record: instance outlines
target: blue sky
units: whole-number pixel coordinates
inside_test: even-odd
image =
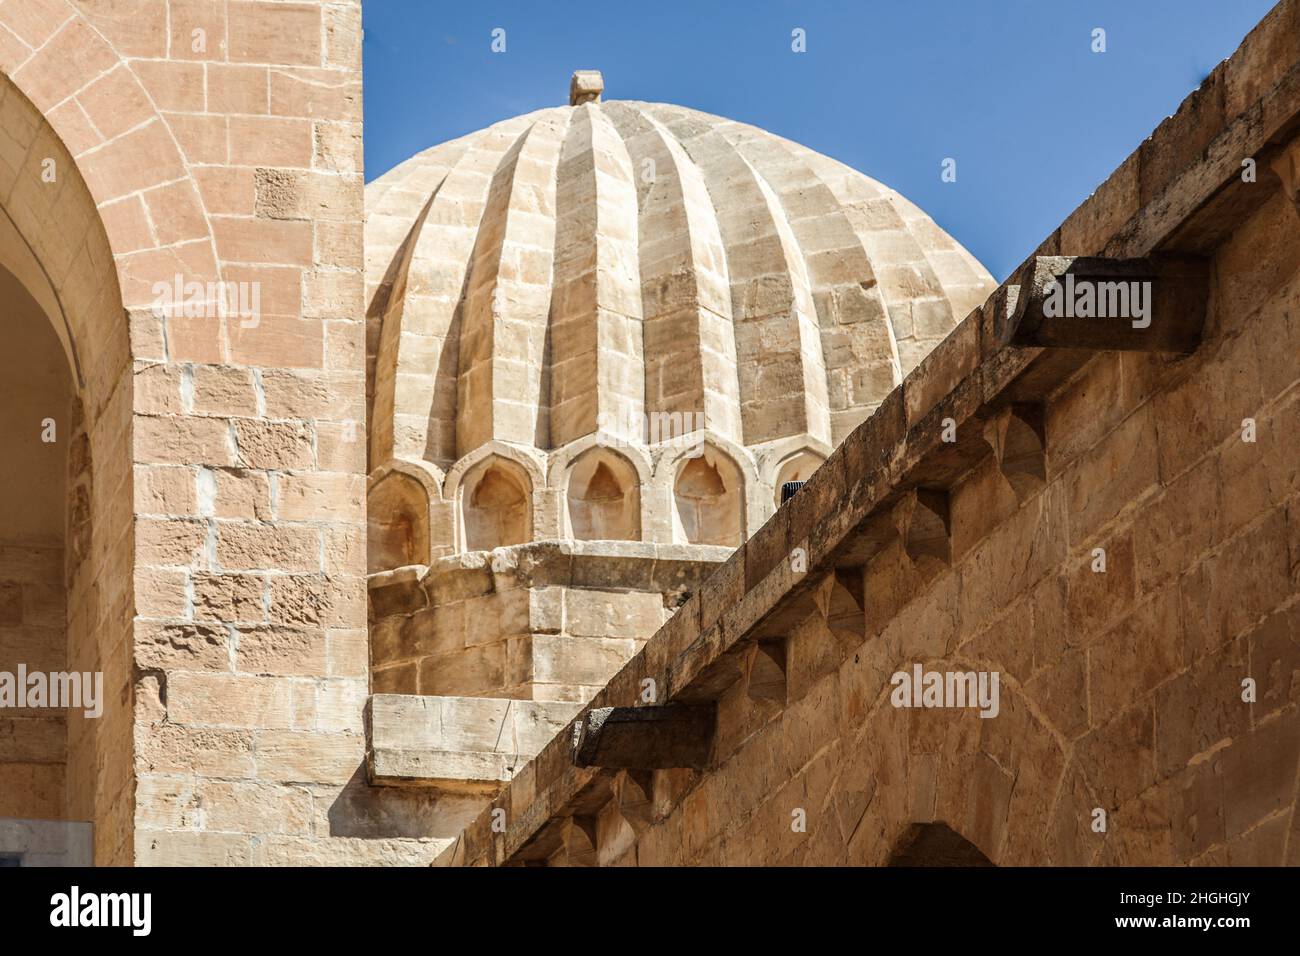
[[[760,126],[834,157],[900,191],[928,213],[981,260],[1000,281],[1155,128],[1272,7],[1273,0],[754,0],[654,1],[532,0],[508,3],[431,0],[365,0],[365,150],[368,181],[422,149],[532,109],[566,103],[570,73],[577,68],[604,71],[607,99],[637,99],[680,104]],[[807,52],[791,52],[791,30],[806,30]],[[941,182],[941,163],[956,158],[957,182]],[[506,53],[491,52],[492,30],[506,30]],[[1092,53],[1092,30],[1106,30],[1106,53]]]

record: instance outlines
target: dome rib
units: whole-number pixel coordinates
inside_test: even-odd
[[[871,260],[886,265],[876,277],[888,309],[903,376],[910,372],[928,351],[987,296],[988,274],[963,250],[966,258],[943,259],[961,248],[915,206],[896,193],[839,162],[788,140],[782,140],[788,149],[802,157],[833,193]]]
[[[880,289],[872,259],[837,198],[805,160],[787,148],[784,141],[743,124],[726,121],[718,132],[750,161],[778,197],[806,263],[825,361],[825,378],[834,444],[867,416],[902,378],[895,329]]]
[[[639,257],[646,378],[645,406],[648,413],[663,415],[703,415],[705,427],[731,440],[741,442],[740,398],[727,263],[716,214],[700,171],[662,124],[632,104],[612,103],[604,107],[624,141],[637,176]]]
[[[507,153],[494,174],[473,250],[460,327],[457,394],[456,445],[460,457],[493,439],[537,446],[545,443],[546,423],[539,421],[539,409],[545,407],[542,385],[545,348],[549,322],[556,229],[556,169],[570,118],[567,111],[551,111],[537,119]]]
[[[557,170],[555,257],[549,340],[550,429],[548,447],[558,447],[598,430],[632,441],[641,441],[645,390],[639,262],[637,257],[638,215],[632,164],[620,135],[601,110],[590,104],[575,108]]]
[[[401,293],[390,305],[379,343],[389,343],[389,349],[377,355],[371,422],[371,461],[386,462],[392,458],[427,459],[446,469],[456,459],[455,436],[457,395],[458,329],[454,329],[480,221],[493,175],[507,151],[530,127],[535,114],[510,119],[469,136],[439,182],[414,239]],[[420,165],[410,161],[399,168],[413,177],[421,176]],[[393,409],[391,419],[378,413],[386,404]],[[372,230],[368,219],[367,242]]]
[[[744,442],[751,445],[801,433],[829,442],[830,434],[825,368],[810,279],[794,233],[775,193],[744,156],[723,136],[717,125],[725,121],[701,122],[703,115],[676,107],[642,104],[648,113],[662,121],[700,170],[717,213],[730,271],[734,336],[736,349]]]

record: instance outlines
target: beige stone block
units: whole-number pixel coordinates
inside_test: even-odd
[[[365,478],[360,475],[323,474],[296,474],[280,476],[277,482],[278,497],[277,512],[280,519],[294,521],[313,521],[358,520],[364,513]]]
[[[193,614],[196,620],[218,621],[228,623],[261,622],[265,616],[266,581],[260,576],[234,573],[209,573],[195,572],[192,579],[193,593]]]
[[[229,54],[231,61],[279,64],[318,64],[321,58],[321,7],[315,4],[298,3],[246,2],[240,0],[228,8]]]
[[[326,652],[324,635],[318,631],[302,630],[280,627],[239,628],[235,646],[235,670],[240,673],[277,676],[316,676],[324,673]]]
[[[218,256],[227,261],[281,265],[310,265],[312,253],[312,238],[310,222],[284,221],[238,217],[215,217],[211,219]],[[259,135],[255,132],[248,135]]]
[[[618,592],[606,592],[569,588],[564,593],[565,633],[577,637],[614,638],[646,638],[655,632],[665,619],[666,613],[662,596],[656,593]]]
[[[201,567],[205,557],[207,545],[207,528],[203,522],[179,519],[137,518],[135,526],[136,560],[142,566],[178,566]]]
[[[249,419],[242,419],[234,421],[234,439],[240,464],[252,468],[277,469],[310,469],[314,459],[310,426],[300,421],[268,421]]]
[[[193,368],[191,380],[193,411],[199,414],[222,416],[250,416],[257,414],[257,399],[250,370],[218,366],[198,365]]]
[[[226,19],[224,6],[216,0],[171,0],[169,8],[170,42],[168,48],[169,57],[174,60],[225,60],[227,51]]]
[[[203,781],[198,789],[204,830],[288,834],[310,834],[312,825],[312,801],[310,791],[302,787],[289,787],[252,782]]]
[[[207,833],[138,829],[135,835],[135,860],[137,864],[147,866],[246,866],[251,864],[251,838],[247,835],[231,833]]]
[[[180,460],[192,464],[225,465],[235,464],[228,423],[221,419],[206,419],[180,415],[149,416],[141,415],[135,419],[135,455],[137,461],[168,463]]]
[[[208,109],[214,113],[248,115],[265,115],[269,113],[269,92],[270,84],[269,71],[266,67],[218,64],[207,65],[207,87]]]
[[[190,467],[163,465],[138,465],[134,467],[135,483],[135,508],[137,514],[188,516],[198,514],[198,500],[196,490],[196,470]]]
[[[141,758],[150,769],[160,773],[195,774],[208,777],[245,778],[253,776],[254,770],[252,735],[250,731],[177,726],[173,723],[153,727],[137,727],[138,746]]]
[[[144,669],[229,670],[230,640],[225,625],[196,623],[176,624],[138,621],[135,626],[134,659],[137,666]]]
[[[224,570],[271,570],[295,572],[314,572],[320,570],[320,534],[316,529],[296,526],[280,526],[222,521],[217,523],[216,557],[219,567]]]
[[[288,682],[276,678],[226,674],[211,674],[178,672],[169,675],[167,708],[171,720],[179,724],[218,728],[244,728],[261,730],[291,727],[293,714]]]
[[[310,120],[273,117],[235,116],[229,120],[230,162],[236,165],[309,168],[312,164],[314,146],[313,129]]]
[[[281,730],[267,730],[257,734],[256,751],[257,771],[259,779],[292,783],[343,784],[363,765],[365,737]]]

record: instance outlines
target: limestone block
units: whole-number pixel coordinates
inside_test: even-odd
[[[369,755],[370,779],[378,785],[423,785],[452,790],[493,790],[509,779],[571,720],[581,706],[575,703],[456,697],[422,697],[375,693],[369,703],[371,741]]]

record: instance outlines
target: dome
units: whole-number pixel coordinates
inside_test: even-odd
[[[678,106],[602,99],[599,73],[575,73],[569,105],[531,112],[422,152],[371,183],[366,191],[370,468],[397,460],[429,463],[444,482],[475,467],[487,447],[519,460],[510,465],[550,483],[549,469],[583,445],[616,448],[624,460],[586,468],[594,489],[577,526],[620,507],[617,473],[657,472],[660,459],[688,435],[708,446],[677,465],[692,495],[748,480],[742,497],[767,510],[779,481],[805,477],[996,284],[986,269],[922,212],[897,193],[835,160],[755,127]],[[491,500],[533,495],[500,484],[530,479],[502,473],[491,481]],[[501,526],[528,537],[524,503]],[[688,541],[698,508],[688,505],[676,521]],[[618,527],[646,536],[645,521],[624,517]],[[735,521],[727,520],[717,534],[732,544]]]

